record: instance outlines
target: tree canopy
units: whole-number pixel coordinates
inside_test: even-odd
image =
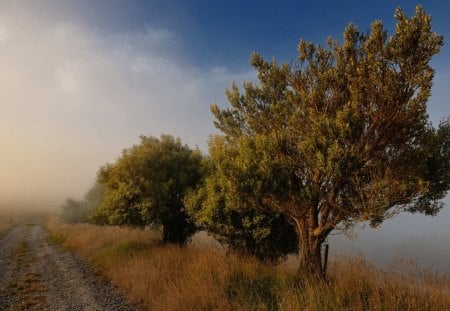
[[[224,179],[219,166],[229,162],[228,155],[222,148],[221,137],[213,137],[209,142],[208,174],[201,186],[194,192],[187,196],[185,203],[187,211],[197,224],[208,231],[220,242],[229,246],[229,250],[240,255],[247,255],[254,256],[262,261],[275,263],[287,255],[298,251],[298,242],[294,227],[288,223],[284,215],[271,211],[262,210],[252,205],[252,202],[242,200],[235,187]]]
[[[195,187],[202,178],[202,156],[199,150],[191,150],[187,145],[183,145],[180,140],[168,135],[162,135],[160,139],[152,137],[142,136],[140,144],[124,150],[121,157],[113,164],[107,164],[98,171],[98,182],[104,186],[105,190],[104,198],[97,212],[96,218],[110,224],[119,225],[144,226],[151,224],[160,224],[163,228],[163,241],[171,243],[184,244],[195,231],[196,227],[184,211],[183,198],[188,190]]]
[[[450,187],[449,160],[449,122],[442,122],[437,129],[429,123],[426,106],[431,90],[434,71],[430,66],[430,59],[439,52],[444,39],[431,30],[431,17],[418,6],[415,15],[409,18],[399,9],[394,13],[397,22],[394,34],[390,37],[380,21],[375,21],[368,32],[364,33],[351,23],[345,30],[342,43],[330,38],[325,47],[301,40],[298,46],[298,62],[280,65],[274,60],[267,62],[258,54],[252,55],[251,63],[257,71],[259,83],[245,82],[242,91],[234,84],[227,93],[231,108],[221,109],[216,105],[212,106],[216,127],[223,133],[214,146],[225,155],[215,164],[217,172],[214,176],[223,187],[219,190],[238,196],[233,201],[237,208],[252,207],[285,215],[297,231],[301,258],[300,271],[319,277],[322,273],[320,246],[332,230],[349,230],[358,222],[368,221],[373,227],[402,211],[418,212],[433,215],[443,206],[439,202]],[[206,199],[211,204],[219,203]]]

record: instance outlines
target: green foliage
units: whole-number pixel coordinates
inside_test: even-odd
[[[434,216],[443,207],[443,203],[439,200],[443,198],[447,191],[450,183],[450,119],[447,120],[440,123],[437,130],[433,130],[427,141],[429,151],[426,155],[424,162],[425,170],[425,174],[424,178],[427,182],[427,190],[422,197],[419,197],[415,204],[408,208],[408,211],[415,213],[418,212]]]
[[[65,203],[62,207],[62,217],[65,221],[69,223],[73,223],[88,222],[93,216],[95,210],[99,205],[103,198],[104,191],[102,185],[95,183],[93,187],[88,191],[82,201],[78,201],[71,198],[68,198]]]
[[[163,225],[163,241],[171,243],[184,244],[197,229],[184,210],[183,199],[187,191],[196,186],[202,177],[202,154],[197,150],[192,150],[186,145],[182,145],[181,141],[168,135],[162,135],[160,139],[152,137],[141,136],[140,144],[124,150],[121,157],[113,164],[108,164],[101,168],[98,174],[98,182],[105,187],[105,196],[96,214],[95,219],[108,224],[119,225],[144,226],[155,223]]]
[[[67,234],[62,234],[54,232],[50,232],[49,237],[49,241],[54,244],[59,245],[63,243],[66,239],[67,238]]]
[[[373,22],[367,35],[351,24],[345,29],[343,43],[330,39],[325,47],[301,40],[298,47],[298,63],[279,65],[276,61],[266,62],[257,54],[252,55],[252,64],[258,72],[259,83],[245,82],[242,91],[234,84],[227,94],[231,108],[221,110],[216,105],[212,106],[216,127],[224,134],[215,147],[223,156],[217,164],[218,172],[214,177],[225,192],[226,199],[234,200],[236,208],[251,207],[283,214],[295,225],[301,248],[301,269],[316,275],[322,273],[320,245],[332,230],[349,230],[356,222],[368,221],[373,227],[404,210],[435,215],[441,206],[438,202],[450,188],[449,167],[449,123],[443,123],[435,130],[429,122],[425,106],[430,95],[434,72],[429,64],[432,57],[439,52],[444,39],[431,30],[431,17],[418,6],[414,17],[409,18],[398,8],[395,15],[397,22],[395,32],[390,38],[380,21]],[[217,204],[223,204],[213,196],[205,200]]]
[[[84,201],[84,205],[88,205],[90,209],[94,209],[103,201],[104,195],[104,188],[100,183],[96,182],[89,191],[85,194]]]
[[[97,266],[101,266],[105,264],[108,260],[115,259],[121,257],[129,257],[136,256],[140,252],[147,250],[150,248],[149,244],[137,241],[125,240],[113,243],[102,246],[95,254],[94,262]]]
[[[62,207],[62,216],[65,221],[71,223],[81,222],[86,219],[87,219],[86,210],[85,212],[82,208],[82,203],[79,201],[73,200],[75,199],[68,198],[65,203]]]
[[[221,140],[218,136],[210,140],[210,158],[207,163],[210,173],[201,186],[186,198],[185,203],[187,211],[196,221],[198,225],[204,228],[220,242],[229,246],[231,251],[241,255],[255,256],[262,261],[275,262],[291,253],[295,253],[299,250],[295,228],[287,222],[285,216],[272,211],[259,209],[250,202],[241,199],[234,186],[222,178],[224,174],[223,169],[228,169],[227,162],[231,160],[221,147]]]

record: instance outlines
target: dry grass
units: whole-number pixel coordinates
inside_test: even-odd
[[[12,227],[12,225],[7,222],[3,222],[0,218],[0,240]]]
[[[0,223],[4,224],[5,223],[13,225],[22,224],[26,224],[41,223],[54,211],[50,210],[40,210],[13,208],[5,208],[0,205]]]
[[[21,209],[10,208],[6,208],[0,207],[0,238],[6,235],[14,226],[22,224],[27,224],[42,223],[48,216],[50,212],[48,211],[41,211]]]
[[[13,226],[17,224],[19,219],[18,218],[16,215],[11,215],[11,214],[0,211],[0,239],[4,236],[11,230]]]
[[[314,286],[308,286],[302,291],[291,290],[289,294],[284,295],[279,308],[285,310],[334,310],[338,309],[343,310],[450,310],[450,280],[447,275],[435,273],[426,269],[419,269],[414,261],[399,261],[386,270],[379,269],[361,256],[343,258],[331,264],[329,274],[331,278],[330,285],[321,284]]]
[[[50,219],[46,226],[49,232],[66,247],[79,251],[117,285],[121,291],[142,309],[161,310],[450,310],[450,281],[447,276],[434,274],[430,271],[418,269],[414,264],[399,263],[387,271],[380,270],[362,258],[345,258],[329,266],[330,284],[314,284],[299,286],[295,279],[295,270],[287,265],[276,267],[266,266],[252,259],[242,259],[232,256],[226,256],[219,248],[202,243],[196,243],[192,246],[183,248],[159,245],[156,232],[87,225],[66,225]]]
[[[15,223],[15,220],[11,218],[8,214],[4,213],[3,214],[1,210],[0,213],[0,239],[9,232],[9,231]]]

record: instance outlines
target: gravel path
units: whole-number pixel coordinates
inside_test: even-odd
[[[0,310],[136,310],[136,308],[127,303],[115,290],[111,284],[97,276],[84,262],[75,255],[69,252],[62,252],[47,242],[47,234],[40,225],[16,226],[0,241]]]

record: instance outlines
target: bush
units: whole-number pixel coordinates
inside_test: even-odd
[[[239,255],[254,256],[264,262],[274,263],[290,254],[298,252],[298,240],[294,227],[288,223],[283,215],[272,212],[266,212],[248,205],[237,200],[238,196],[229,191],[226,195],[222,186],[216,183],[214,178],[207,177],[203,185],[195,192],[190,193],[185,200],[186,209],[192,218],[218,241],[229,246],[230,251]]]

